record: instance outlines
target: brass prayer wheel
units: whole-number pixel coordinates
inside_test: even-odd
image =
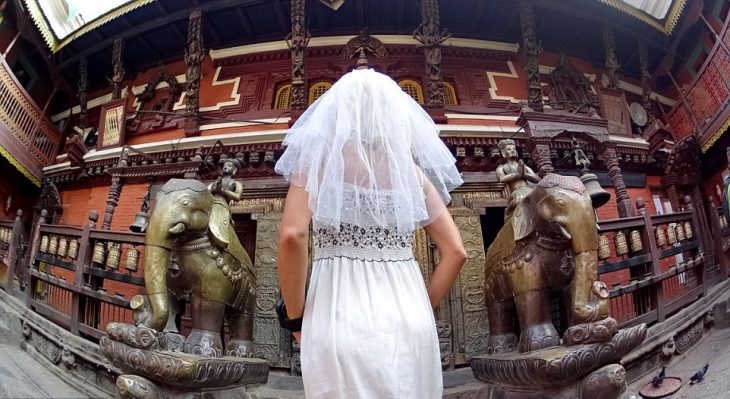
[[[112,244],[108,251],[106,262],[106,267],[117,270],[119,267],[121,251],[118,245]]]
[[[658,226],[655,230],[656,239],[657,247],[661,248],[663,246],[667,244],[667,240],[664,228],[662,226]]]
[[[133,248],[128,249],[126,256],[127,255],[125,263],[125,269],[129,271],[129,272],[133,272],[137,270],[138,268],[139,251]]]
[[[640,233],[638,230],[633,230],[630,235],[630,239],[631,239],[630,245],[632,253],[638,252],[642,250],[643,250],[643,244]]]
[[[66,237],[63,237],[59,239],[58,246],[57,255],[62,258],[65,258],[67,255],[68,242]]]
[[[685,221],[684,224],[685,235],[687,239],[691,239],[693,236],[693,232],[691,224],[689,221]]]
[[[724,229],[728,227],[728,223],[727,220],[724,215],[721,215],[720,220],[720,224],[722,229]]]
[[[0,230],[0,241],[3,242],[9,242],[8,238],[7,229],[8,228],[2,228],[2,230]]]
[[[97,242],[94,246],[94,248],[92,256],[92,262],[101,265],[105,264],[104,263],[106,250],[103,242]]]
[[[69,245],[67,256],[72,259],[76,259],[78,255],[79,243],[77,239],[72,239]]]
[[[47,253],[48,251],[49,241],[49,237],[47,236],[42,236],[40,245],[39,250],[42,253]]]
[[[617,255],[622,256],[628,254],[629,251],[627,242],[625,234],[620,231],[616,234],[615,238],[616,250]]]
[[[57,253],[58,245],[58,239],[56,236],[52,236],[49,241],[48,252],[49,254],[54,255]]]
[[[599,237],[598,256],[599,259],[604,260],[610,258],[611,254],[610,244],[609,240],[605,235],[601,234]]]
[[[669,225],[666,230],[668,243],[671,245],[675,244],[677,241],[677,236],[674,228],[670,225]]]
[[[676,237],[678,242],[684,241],[686,238],[685,234],[684,229],[681,223],[677,223],[675,228],[676,230]]]

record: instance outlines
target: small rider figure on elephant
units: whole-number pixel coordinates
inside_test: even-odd
[[[503,139],[498,144],[501,155],[505,163],[497,167],[496,172],[498,180],[508,186],[510,191],[510,197],[507,208],[505,211],[505,221],[510,218],[515,208],[525,196],[529,194],[532,189],[527,182],[535,183],[539,182],[540,178],[530,167],[526,166],[522,160],[518,158],[515,141],[511,139]]]

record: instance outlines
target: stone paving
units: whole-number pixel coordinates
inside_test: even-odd
[[[71,387],[57,376],[40,364],[23,350],[14,346],[0,344],[0,398],[6,399],[47,398],[62,398],[66,399],[79,398],[86,397]]]
[[[721,330],[711,329],[696,346],[692,348],[682,358],[674,359],[666,368],[666,376],[681,377],[683,385],[676,393],[666,398],[673,399],[730,399],[730,329]],[[629,389],[635,392],[651,381],[654,376],[659,373],[659,368],[630,385]],[[694,385],[689,385],[690,377],[706,364],[710,364],[707,373],[703,381]]]

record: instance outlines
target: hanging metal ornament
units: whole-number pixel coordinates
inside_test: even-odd
[[[135,272],[138,268],[139,251],[133,248],[127,250],[125,265],[125,269],[130,272]]]
[[[92,262],[101,265],[103,265],[105,260],[106,249],[104,243],[98,240],[94,246],[94,248],[92,258]]]
[[[616,234],[615,239],[616,251],[617,255],[622,256],[628,254],[629,251],[627,242],[625,234],[620,231]]]
[[[689,221],[685,221],[684,224],[685,235],[687,239],[691,239],[693,236],[693,232],[691,224]]]
[[[667,243],[667,239],[664,228],[661,226],[655,227],[655,231],[657,246],[660,248],[666,245]]]
[[[74,260],[77,258],[78,254],[79,244],[78,240],[74,238],[75,239],[72,239],[69,245],[68,253],[68,257]]]
[[[106,262],[106,267],[117,270],[119,267],[121,251],[118,245],[112,244],[108,251]]]
[[[676,226],[676,237],[678,242],[684,241],[686,238],[685,234],[684,229],[681,223],[677,223]]]
[[[62,258],[65,258],[67,255],[68,242],[66,237],[62,237],[59,239],[58,246],[57,255]]]
[[[598,257],[599,259],[604,260],[610,258],[611,254],[610,243],[609,239],[603,234],[602,233],[599,237],[599,242]]]
[[[631,243],[630,242],[631,252],[634,253],[638,252],[642,250],[643,250],[643,243],[642,241],[640,232],[637,230],[633,230],[630,235]]]

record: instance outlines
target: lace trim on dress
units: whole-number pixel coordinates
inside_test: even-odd
[[[397,261],[414,259],[412,246],[413,238],[413,231],[404,232],[393,227],[371,226],[360,226],[352,224],[344,223],[337,228],[326,225],[314,225],[314,236],[315,260],[325,258],[342,257],[373,261]]]

